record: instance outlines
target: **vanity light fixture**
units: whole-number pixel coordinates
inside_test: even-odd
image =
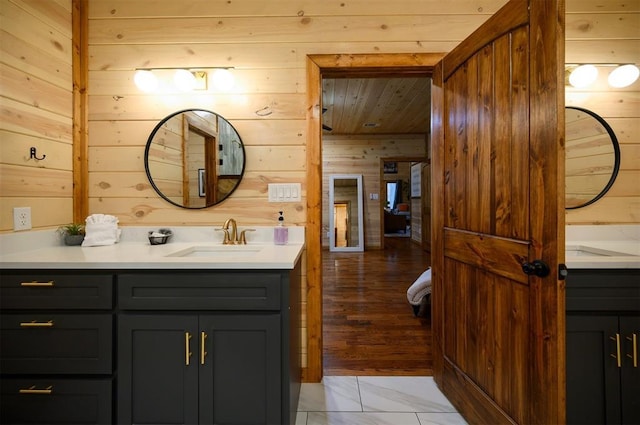
[[[234,87],[235,83],[235,79],[232,73],[227,69],[217,69],[212,76],[214,86],[219,90],[224,92],[229,91]]]
[[[135,71],[134,81],[137,87],[141,90],[149,93],[157,91],[160,86],[159,75],[161,76],[162,71],[174,71],[172,81],[173,87],[182,92],[189,92],[195,90],[207,90],[207,69],[214,69],[213,80],[214,86],[221,91],[228,91],[233,88],[234,80],[233,74],[228,70],[233,68],[219,67],[177,68],[172,68],[164,67],[162,68],[137,68]],[[165,82],[168,86],[172,83]]]
[[[594,64],[565,64],[565,70],[568,76],[568,83],[574,87],[579,88],[584,88],[594,83],[598,76],[598,68],[602,67],[609,68],[616,68],[608,75],[608,82],[611,87],[620,88],[626,87],[634,83],[640,75],[640,71],[635,64],[596,63]]]
[[[585,64],[587,65],[581,65],[577,67],[570,73],[569,77],[569,81],[571,85],[577,88],[583,88],[588,86],[594,83],[598,76],[598,69],[593,65]]]
[[[139,89],[145,92],[152,92],[156,90],[158,86],[158,81],[156,77],[151,70],[141,70],[136,71],[134,78],[134,82]]]
[[[608,78],[608,83],[613,87],[619,88],[626,87],[634,83],[638,79],[640,75],[640,71],[636,65],[631,64],[627,64],[619,67],[612,71]]]
[[[187,70],[183,69],[179,69],[175,71],[173,79],[175,86],[181,91],[186,92],[194,90],[196,83],[196,79],[195,75],[191,72]]]

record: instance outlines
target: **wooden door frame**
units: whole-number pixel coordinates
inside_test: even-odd
[[[304,382],[320,382],[323,375],[322,344],[322,247],[321,243],[322,211],[322,136],[321,131],[322,79],[326,77],[369,76],[384,76],[431,75],[434,66],[444,57],[445,53],[403,53],[399,54],[334,54],[308,55],[306,62],[307,98],[306,106],[307,136],[307,218],[306,225],[307,293],[307,366],[303,368],[302,377]]]

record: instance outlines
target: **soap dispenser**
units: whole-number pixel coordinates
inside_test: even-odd
[[[283,211],[279,211],[278,225],[274,228],[274,243],[277,245],[286,245],[288,241],[288,228],[284,226],[284,222]]]

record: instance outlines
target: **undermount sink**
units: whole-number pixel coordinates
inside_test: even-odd
[[[185,257],[189,258],[200,257],[223,257],[246,258],[254,256],[264,248],[262,247],[251,246],[243,245],[221,245],[217,246],[192,246],[170,254],[166,257]]]
[[[579,245],[572,246],[566,246],[565,251],[565,256],[568,257],[573,256],[596,257],[619,256],[630,256],[631,254],[608,250],[591,247],[587,246]]]

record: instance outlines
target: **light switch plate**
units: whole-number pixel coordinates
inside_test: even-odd
[[[268,202],[301,202],[301,183],[269,183],[268,186]]]

